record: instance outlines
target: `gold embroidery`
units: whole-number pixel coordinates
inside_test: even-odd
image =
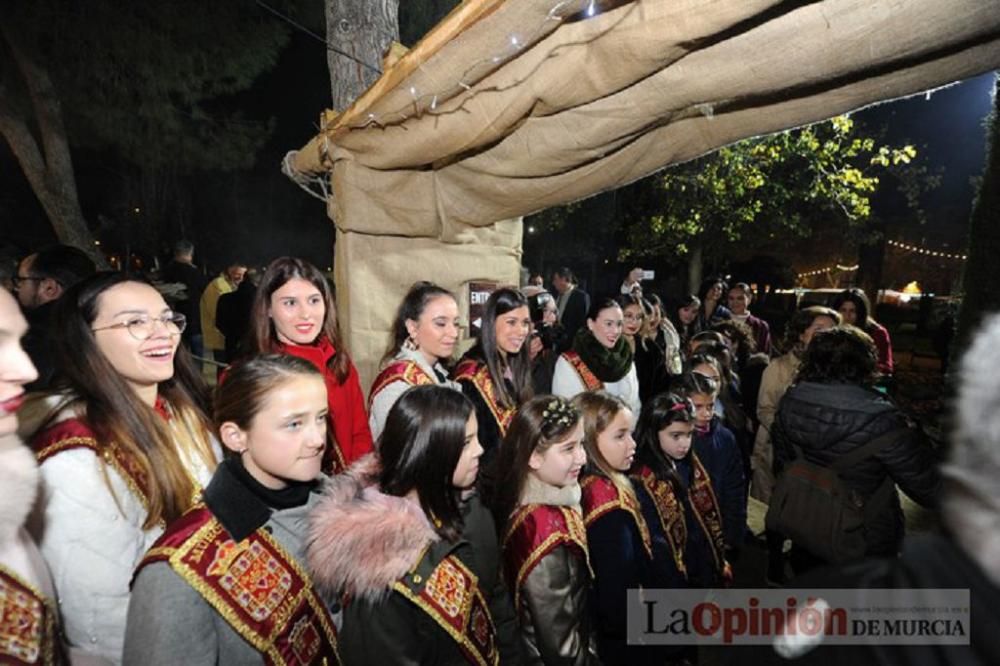
[[[0,566],[0,657],[7,655],[25,663],[55,664],[56,617],[57,612],[51,600],[46,598],[37,588],[9,569]]]

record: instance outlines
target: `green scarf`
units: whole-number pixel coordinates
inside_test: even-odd
[[[619,337],[614,348],[609,349],[599,342],[588,328],[584,328],[578,330],[574,338],[572,348],[597,378],[606,383],[617,382],[626,376],[633,365],[633,353],[624,336]]]

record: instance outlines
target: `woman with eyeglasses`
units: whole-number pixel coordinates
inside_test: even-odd
[[[120,663],[132,572],[167,523],[179,517],[197,501],[221,454],[211,434],[207,414],[207,392],[179,339],[187,321],[170,310],[157,290],[141,279],[122,273],[100,273],[72,287],[59,302],[54,314],[55,345],[63,389],[32,441],[40,466],[42,482],[32,529],[52,573],[67,642],[73,651]]]

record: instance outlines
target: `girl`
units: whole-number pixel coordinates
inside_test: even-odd
[[[281,257],[273,261],[267,268],[254,300],[248,346],[252,354],[283,353],[305,359],[321,370],[327,385],[329,414],[332,421],[334,438],[325,455],[324,470],[337,473],[372,449],[372,439],[357,371],[342,343],[332,294],[326,279],[316,267],[304,260],[292,257]]]
[[[573,405],[581,412],[587,462],[581,482],[582,495],[581,500],[590,561],[594,575],[592,602],[599,656],[604,665],[662,663],[669,650],[627,644],[627,593],[629,589],[667,587],[669,582],[663,572],[667,571],[668,563],[654,560],[653,536],[641,508],[642,504],[651,502],[642,486],[634,487],[626,475],[632,464],[637,445],[631,435],[632,412],[621,399],[605,391],[580,393],[573,400]]]
[[[202,503],[171,524],[138,566],[129,607],[124,653],[124,663],[156,665],[273,664],[339,664],[334,623],[303,568],[307,515],[319,498],[317,491],[327,439],[328,403],[325,378],[314,364],[290,355],[264,355],[231,368],[216,394],[215,420],[228,455],[205,490]]]
[[[515,417],[497,459],[498,477],[493,503],[494,514],[503,536],[503,555],[508,584],[513,591],[516,612],[520,621],[522,642],[528,664],[599,664],[588,602],[590,578],[586,539],[580,505],[581,492],[578,477],[586,460],[583,444],[583,429],[579,412],[566,400],[553,396],[538,396],[522,406]]]
[[[209,433],[205,391],[185,349],[178,346],[186,320],[169,309],[158,291],[146,282],[123,273],[100,273],[72,287],[60,300],[55,311],[56,351],[67,388],[44,429],[32,440],[41,468],[42,491],[32,528],[52,572],[68,643],[82,652],[118,663],[121,658],[131,575],[143,554],[161,535],[165,525],[182,515],[196,500],[215,467],[219,452]]]
[[[533,392],[531,381],[531,364],[527,342],[531,329],[530,314],[526,298],[515,289],[503,288],[492,293],[486,303],[480,332],[477,342],[462,359],[453,371],[453,377],[476,408],[480,442],[485,450],[483,458],[484,466],[488,464],[506,433],[518,406],[530,398]]]
[[[712,587],[720,583],[729,584],[733,576],[725,557],[720,507],[708,474],[692,447],[695,419],[695,407],[690,401],[672,393],[658,395],[644,407],[637,431],[638,445],[635,465],[632,470],[633,479],[644,487],[653,500],[654,514],[646,517],[649,523],[659,523],[669,545],[671,577],[677,587]]]
[[[347,600],[340,635],[340,648],[344,663],[354,666],[405,664],[517,664],[519,647],[514,615],[500,571],[498,546],[494,522],[474,491],[482,448],[477,439],[477,422],[473,406],[461,393],[442,386],[417,386],[402,394],[388,414],[377,457],[369,457],[326,484],[325,497],[313,512],[308,559],[317,583]]]
[[[382,370],[373,383],[369,396],[370,428],[376,439],[382,433],[388,413],[393,405],[406,390],[415,385],[436,384],[459,390],[458,384],[448,379],[445,365],[453,355],[461,330],[457,301],[451,292],[429,282],[418,282],[412,286],[400,305],[392,327],[392,342],[382,361]]]
[[[725,544],[727,549],[737,549],[742,545],[746,531],[747,503],[745,479],[739,446],[732,432],[721,423],[719,417],[715,415],[715,406],[719,388],[719,382],[698,372],[689,372],[682,377],[680,389],[683,396],[691,401],[695,409],[693,449],[706,469],[721,509]]]
[[[638,379],[630,348],[622,335],[623,325],[623,312],[619,304],[611,298],[595,299],[587,315],[587,326],[576,334],[571,351],[563,353],[557,361],[553,378],[553,393],[568,398],[585,391],[603,390],[622,399],[633,414],[638,414],[640,406]]]
[[[892,377],[894,366],[891,341],[887,329],[876,321],[872,315],[872,310],[869,299],[861,289],[851,288],[840,293],[834,300],[832,308],[840,313],[843,323],[856,326],[866,333],[872,338],[877,350],[877,371],[885,378]]]

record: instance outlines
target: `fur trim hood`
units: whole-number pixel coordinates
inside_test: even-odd
[[[36,499],[39,475],[34,455],[14,434],[0,438],[0,469],[2,473],[0,485],[0,546],[11,541],[23,525]]]
[[[387,495],[379,491],[376,481],[381,467],[375,453],[362,457],[346,472],[328,479],[323,489],[323,496],[311,513],[307,551],[307,563],[314,581],[323,591],[376,602],[391,591],[392,585],[416,565],[428,547],[440,539],[418,504],[406,498]]]

